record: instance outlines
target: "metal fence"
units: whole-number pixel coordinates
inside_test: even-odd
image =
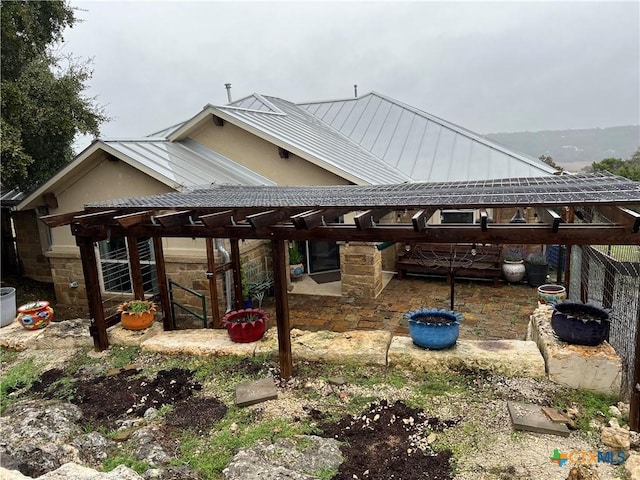
[[[640,326],[640,246],[629,245],[615,246],[573,246],[571,252],[571,265],[569,289],[569,298],[587,301],[612,310],[609,342],[621,358],[623,363],[622,395],[627,398],[632,388],[637,332]]]

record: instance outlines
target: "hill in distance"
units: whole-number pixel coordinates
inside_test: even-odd
[[[640,125],[635,125],[604,128],[545,131],[533,132],[489,133],[484,136],[512,149],[525,153],[537,158],[543,155],[550,156],[559,165],[569,171],[578,171],[594,162],[600,161],[606,158],[615,158],[628,159],[640,146]]]

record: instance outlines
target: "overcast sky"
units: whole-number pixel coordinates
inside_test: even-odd
[[[296,102],[353,97],[353,85],[357,83],[359,95],[374,90],[479,133],[606,127],[640,123],[640,2],[508,2],[504,3],[366,2],[116,2],[70,1],[82,23],[65,32],[63,51],[81,58],[93,58],[93,75],[88,94],[96,96],[112,120],[101,128],[103,138],[139,137],[189,118],[208,104],[227,104],[224,83],[231,83],[234,100],[255,92]]]

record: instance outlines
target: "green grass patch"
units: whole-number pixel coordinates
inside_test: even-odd
[[[124,465],[134,470],[139,474],[142,474],[150,468],[149,464],[145,462],[137,460],[132,454],[120,452],[105,459],[102,466],[105,473],[111,471],[120,465]]]
[[[200,437],[186,430],[181,437],[178,460],[173,463],[180,464],[186,464],[198,471],[205,480],[221,479],[223,469],[227,466],[236,452],[240,449],[252,446],[259,440],[266,440],[272,442],[279,438],[288,438],[301,434],[310,433],[311,427],[305,423],[294,423],[285,419],[281,419],[262,422],[256,422],[250,411],[231,408],[224,419],[214,426],[210,437]],[[235,422],[237,429],[233,432],[231,427]]]
[[[18,356],[18,352],[4,348],[0,348],[0,365],[4,365],[4,364],[13,362],[17,357]]]
[[[27,359],[19,362],[9,367],[0,380],[0,414],[14,401],[7,397],[8,394],[18,389],[30,387],[40,374],[40,370],[32,356]]]
[[[616,396],[591,392],[583,390],[569,390],[564,395],[557,397],[554,401],[554,407],[561,410],[575,405],[580,410],[580,415],[576,422],[577,426],[581,429],[587,431],[591,431],[590,422],[598,416],[604,416],[607,420],[610,416],[608,412],[611,405],[615,405],[619,399]]]
[[[110,353],[108,359],[108,364],[110,368],[121,368],[126,366],[134,362],[140,352],[139,347],[129,346],[115,346],[111,348]]]

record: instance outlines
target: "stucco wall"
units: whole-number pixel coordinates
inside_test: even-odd
[[[191,133],[191,138],[214,150],[281,185],[330,185],[349,184],[346,180],[293,154],[289,153],[289,158],[279,158],[278,147],[258,137],[227,122],[221,128],[210,122]]]

